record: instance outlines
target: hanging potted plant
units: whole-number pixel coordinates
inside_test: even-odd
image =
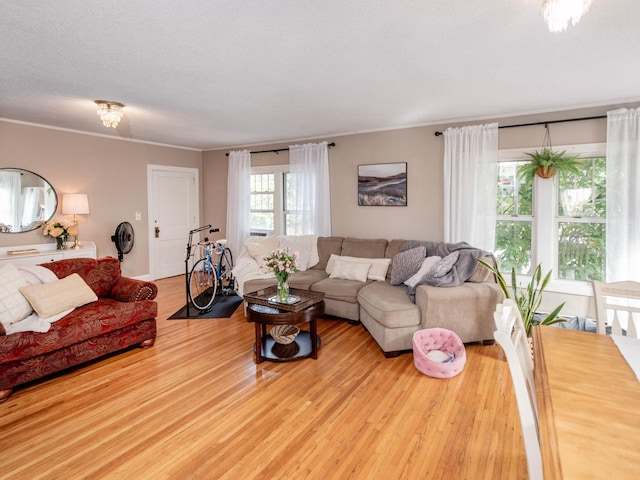
[[[542,178],[550,178],[560,172],[578,174],[581,172],[581,160],[579,160],[579,155],[572,156],[566,154],[566,151],[557,152],[552,149],[549,132],[548,124],[545,124],[546,131],[542,150],[531,153],[527,152],[526,155],[531,159],[518,167],[517,174],[519,178],[531,182],[536,174]]]
[[[531,153],[526,153],[531,159],[519,166],[517,171],[518,177],[528,181],[533,180],[534,173],[543,178],[550,178],[559,172],[579,174],[581,171],[581,160],[579,160],[579,155],[572,156],[566,155],[566,151],[556,152],[549,147],[544,147],[542,151],[538,151]]]

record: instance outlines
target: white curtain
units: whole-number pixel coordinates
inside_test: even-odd
[[[495,235],[498,146],[498,123],[446,129],[444,133],[445,152],[444,157],[444,241],[453,243],[464,241],[474,247],[490,251],[494,251]]]
[[[24,187],[22,194],[22,217],[20,222],[22,227],[30,227],[35,222],[39,220],[43,220],[42,215],[44,212],[40,206],[43,200],[42,196],[43,188],[41,187]]]
[[[620,109],[607,113],[607,180],[606,191],[607,199],[606,242],[606,281],[640,280],[640,109]]]
[[[226,229],[227,245],[231,250],[232,254],[236,259],[239,254],[244,241],[250,235],[250,194],[251,154],[247,149],[240,151],[231,151],[229,155],[227,193],[227,218]]]
[[[292,187],[290,191],[290,206],[297,211],[295,222],[292,217],[292,223],[295,223],[295,232],[287,232],[302,235],[331,236],[330,199],[330,189],[328,155],[328,145],[327,141],[316,144],[293,145],[289,146],[290,154],[290,168]]]

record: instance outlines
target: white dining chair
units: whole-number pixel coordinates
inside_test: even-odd
[[[497,305],[494,317],[496,328],[494,335],[495,340],[503,349],[507,359],[514,387],[524,439],[529,476],[531,480],[543,479],[538,422],[538,415],[533,362],[529,343],[519,309],[512,299],[505,299],[503,303]]]
[[[640,324],[640,282],[630,281],[625,281],[606,283],[592,280],[596,311],[596,328],[598,334],[607,334],[607,327],[610,327],[610,333],[614,335],[621,335],[625,334],[630,337],[639,338]]]

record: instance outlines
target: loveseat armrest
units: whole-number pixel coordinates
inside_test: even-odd
[[[112,289],[109,297],[122,302],[127,302],[145,300],[153,300],[157,294],[157,286],[152,282],[134,279],[127,277],[120,277]]]

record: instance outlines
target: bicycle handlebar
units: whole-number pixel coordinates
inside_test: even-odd
[[[208,224],[189,231],[189,236],[186,248],[186,263],[191,256],[191,249],[193,245],[192,240],[193,234],[209,229],[209,233],[219,232],[221,230],[218,228],[212,228],[212,224]],[[208,238],[205,238],[205,241],[208,242]]]
[[[212,226],[211,224],[207,224],[209,225],[202,226],[192,230],[188,233],[191,235],[194,233],[196,233],[208,229],[206,228],[211,228]]]

